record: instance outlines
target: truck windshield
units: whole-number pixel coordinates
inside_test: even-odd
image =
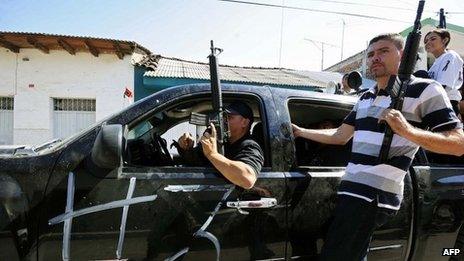
[[[104,122],[115,116],[117,114],[113,114],[99,121],[80,131],[62,140],[56,139],[58,140],[53,140],[37,146],[34,149],[34,151],[41,154],[49,152],[50,150],[54,150],[63,147],[61,146],[65,146],[83,135],[96,127],[100,125]]]
[[[40,152],[41,154],[49,152],[50,150],[54,150],[66,145],[77,139],[86,133],[105,122],[114,117],[122,112],[123,111],[118,111],[118,112],[111,114],[108,116],[80,131],[60,141],[50,144],[52,146],[43,146],[37,150],[34,151],[38,153]],[[150,96],[135,102],[129,106],[123,109],[126,111],[137,105],[142,102],[148,99],[150,99]]]

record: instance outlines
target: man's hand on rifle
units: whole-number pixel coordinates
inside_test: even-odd
[[[179,147],[184,150],[188,150],[192,148],[193,148],[194,142],[194,140],[191,134],[189,133],[184,133],[178,140]]]
[[[387,122],[393,131],[395,133],[403,137],[406,137],[414,128],[404,117],[400,111],[393,109],[385,109],[379,119],[379,122],[383,121]]]
[[[200,140],[202,147],[204,155],[208,158],[213,154],[217,154],[218,153],[217,148],[217,133],[214,124],[210,123],[209,129],[210,127],[211,129],[211,134],[206,131],[204,133]]]

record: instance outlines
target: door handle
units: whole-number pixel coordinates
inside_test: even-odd
[[[274,198],[261,198],[260,200],[240,201],[230,201],[226,203],[227,207],[231,208],[235,208],[242,214],[250,214],[246,211],[241,210],[243,209],[256,209],[271,208],[277,205],[277,200]]]

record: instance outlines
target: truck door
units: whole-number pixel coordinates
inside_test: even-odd
[[[49,231],[42,240],[39,252],[42,260],[60,259],[64,254],[73,259],[102,260],[125,258],[133,260],[158,260],[182,258],[186,260],[232,260],[278,258],[285,258],[285,183],[283,173],[272,170],[267,161],[253,189],[247,190],[234,186],[209,166],[187,166],[170,146],[172,140],[163,141],[162,137],[177,137],[192,126],[185,126],[191,112],[205,113],[211,110],[211,103],[206,94],[190,95],[172,102],[158,101],[163,105],[126,126],[125,143],[122,167],[106,172],[94,166],[87,157],[62,179],[55,192],[61,198],[52,209],[62,209],[58,214],[56,210],[46,216],[51,222]],[[260,122],[263,132],[267,129],[264,103],[256,96],[225,95],[225,104],[237,98],[247,101],[255,113],[255,121]],[[77,216],[62,214],[79,211],[83,215]],[[194,136],[203,131],[193,128]],[[268,151],[268,142],[264,140],[264,149]]]
[[[413,167],[413,174],[416,182],[417,198],[416,213],[417,211],[417,229],[414,237],[415,245],[413,256],[414,260],[420,260],[429,258],[431,260],[454,260],[453,257],[443,255],[444,249],[456,248],[461,250],[461,259],[464,246],[462,240],[464,236],[463,220],[464,214],[464,158],[449,155],[437,154],[421,150],[417,153],[425,156],[418,158]],[[458,256],[455,260],[459,260]]]
[[[315,142],[299,138],[294,140],[295,152],[295,165],[286,175],[289,188],[289,194],[291,198],[289,206],[289,255],[293,258],[300,258],[306,260],[316,259],[322,247],[329,226],[336,201],[336,192],[342,176],[350,157],[351,141],[344,146],[319,144]],[[407,254],[412,213],[411,183],[408,176],[405,180],[405,199],[399,212],[395,218],[377,231],[375,231],[370,247],[368,259],[377,260],[399,260],[404,258]],[[289,121],[305,128],[322,129],[337,128],[351,109],[351,105],[332,101],[290,99],[285,109],[288,113]]]

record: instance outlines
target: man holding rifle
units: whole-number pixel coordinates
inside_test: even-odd
[[[404,47],[403,38],[398,34],[383,34],[372,39],[369,43],[367,54],[367,61],[370,71],[378,84],[362,95],[341,126],[336,129],[322,130],[303,129],[293,124],[293,136],[330,144],[345,144],[353,137],[351,160],[347,166],[338,191],[338,200],[334,215],[334,219],[331,224],[321,254],[321,260],[361,260],[366,257],[371,236],[376,229],[387,222],[399,210],[403,196],[404,178],[412,162],[414,156],[420,146],[429,151],[460,156],[464,154],[464,135],[461,124],[454,112],[442,86],[436,81],[411,77],[405,88],[401,111],[389,108],[394,98],[391,94],[391,79],[397,75]],[[390,146],[387,160],[379,162],[386,124],[390,127],[394,134]]]
[[[218,151],[217,144],[217,131],[213,124],[210,125],[210,132],[205,131],[200,140],[201,146],[193,147],[194,140],[190,133],[184,133],[178,140],[178,149],[179,153],[189,165],[201,165],[205,162],[204,157],[226,178],[234,184],[246,189],[252,188],[262,167],[264,160],[263,152],[258,143],[251,138],[250,133],[250,129],[253,122],[253,113],[251,108],[245,103],[241,101],[235,101],[226,107],[225,111],[227,115],[228,128],[230,133],[228,140],[224,145],[225,154],[221,155]]]
[[[223,118],[222,96],[221,85],[218,70],[217,56],[222,52],[222,49],[215,47],[211,39],[210,46],[211,54],[208,56],[209,60],[212,100],[213,120],[216,123],[210,122],[209,127],[204,133],[200,140],[201,146],[193,147],[194,143],[193,137],[188,133],[184,133],[179,139],[177,148],[179,153],[187,164],[195,166],[201,166],[210,163],[227,179],[234,184],[243,188],[248,189],[253,187],[262,168],[264,161],[263,151],[257,142],[252,139],[250,135],[250,131],[254,118],[253,111],[245,102],[237,100],[233,102],[225,109],[227,120],[228,128],[226,128]],[[218,128],[216,130],[215,123]]]

